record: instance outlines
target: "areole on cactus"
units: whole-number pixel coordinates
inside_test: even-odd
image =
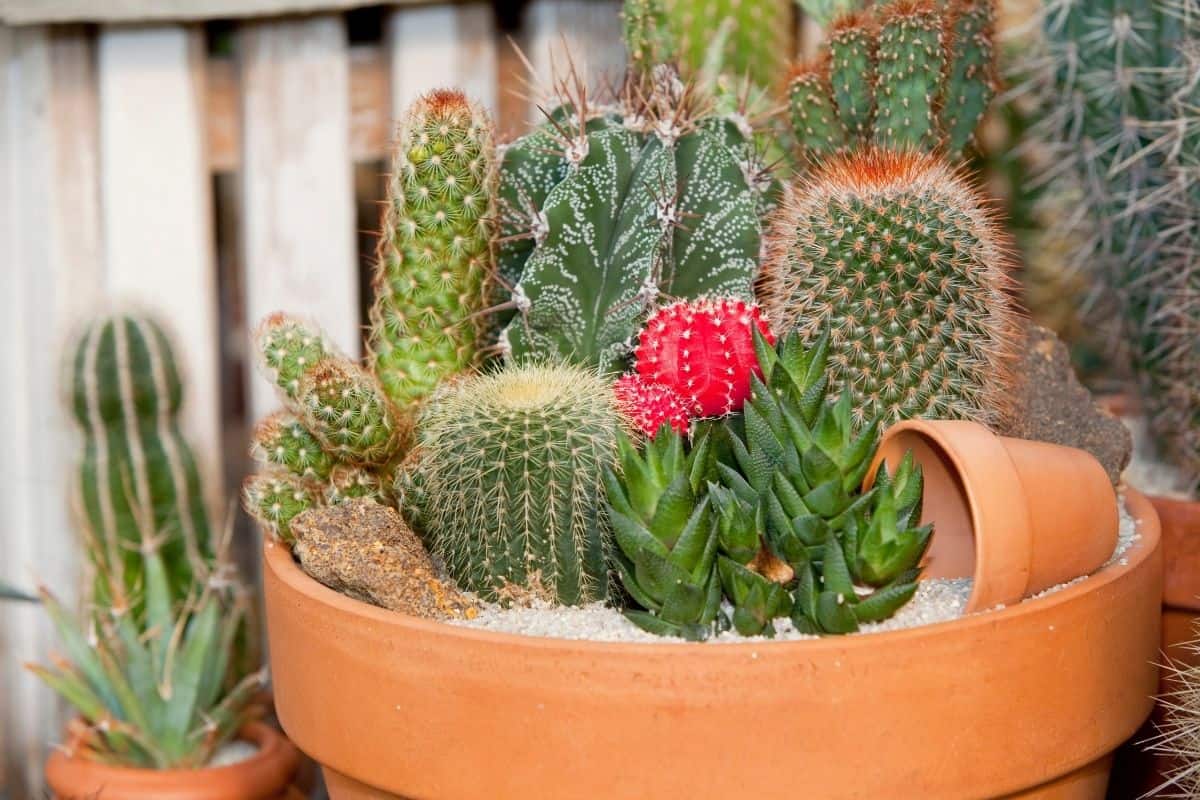
[[[639,374],[629,373],[618,378],[614,385],[614,396],[618,409],[628,418],[635,428],[648,436],[652,436],[665,423],[678,433],[687,433],[692,418],[691,411],[686,402],[671,388],[660,383],[646,381]]]

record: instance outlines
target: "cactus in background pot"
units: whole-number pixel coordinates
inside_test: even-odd
[[[606,379],[579,367],[522,364],[491,374],[468,377],[442,386],[422,412],[414,454],[396,482],[401,509],[460,586],[490,600],[536,598],[571,605],[605,599],[609,593],[610,532],[602,506],[602,471],[615,463],[621,419],[614,405],[611,385]]]
[[[621,105],[603,112],[591,108],[580,91],[566,100],[549,125],[506,147],[501,167],[502,235],[514,245],[501,249],[501,273],[519,276],[510,305],[517,313],[502,333],[501,344],[511,357],[563,358],[608,369],[618,366],[632,351],[632,340],[646,314],[662,296],[687,298],[722,293],[750,300],[761,240],[758,205],[765,189],[757,164],[748,162],[743,132],[706,113],[700,100],[669,68],[658,67],[629,88]]]
[[[808,343],[830,330],[830,375],[834,388],[850,390],[859,422],[877,417],[891,421],[913,416],[970,419],[994,426],[1007,416],[1013,385],[1011,363],[1020,342],[1017,315],[1010,293],[1011,249],[997,217],[966,177],[938,157],[917,153],[870,150],[833,158],[801,182],[793,198],[774,217],[759,291],[763,305],[779,330],[798,329]]]
[[[77,474],[79,524],[96,544],[88,550],[97,570],[110,577],[130,598],[145,581],[141,530],[148,526],[161,541],[161,561],[166,571],[166,584],[173,602],[182,599],[210,556],[209,525],[200,478],[192,451],[179,428],[179,413],[183,394],[178,365],[170,344],[160,327],[148,318],[129,314],[116,314],[91,323],[73,346],[69,362],[69,397],[74,418],[82,433],[84,447]],[[96,580],[97,600],[108,596],[111,582]]]
[[[461,371],[474,363],[482,329],[477,313],[484,308],[492,266],[492,234],[496,173],[491,121],[487,113],[458,91],[438,90],[421,97],[406,110],[399,127],[374,280],[375,302],[371,312],[370,365],[388,397],[401,409],[425,397],[443,377]]]
[[[852,11],[835,19],[818,65],[795,70],[789,84],[793,126],[802,154],[816,161],[852,146],[913,148],[959,158],[972,139],[995,92],[994,45],[995,10],[992,0],[954,0],[941,4],[928,0],[896,0],[867,10]]]
[[[1180,468],[1187,483],[1200,487],[1200,394],[1195,377],[1200,369],[1200,166],[1200,83],[1200,4],[1195,0],[1131,0],[1114,2],[1047,0],[1043,8],[1044,56],[1021,64],[1025,86],[1040,104],[1039,116],[1029,135],[1049,152],[1034,180],[1048,182],[1071,198],[1081,212],[1057,216],[1056,239],[1082,242],[1072,262],[1094,281],[1097,293],[1114,297],[1151,422],[1165,455]]]

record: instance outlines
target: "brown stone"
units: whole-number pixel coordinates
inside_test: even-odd
[[[296,538],[293,551],[307,574],[332,589],[371,604],[410,615],[431,618],[471,618],[478,610],[448,581],[441,576],[421,542],[396,510],[367,499],[353,499],[334,506],[310,509],[296,518],[291,526]]]
[[[1092,453],[1103,465],[1114,485],[1119,482],[1121,473],[1128,464],[1132,453],[1131,433],[1118,419],[1095,403],[1090,393],[1079,381],[1071,364],[1068,349],[1051,330],[1030,323],[1027,331],[1025,349],[1016,368],[1023,381],[1017,390],[1014,412],[1008,426],[998,432],[1003,435],[1076,447]]]

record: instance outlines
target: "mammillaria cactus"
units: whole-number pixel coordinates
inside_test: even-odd
[[[609,592],[610,533],[602,506],[602,471],[615,463],[621,419],[615,407],[608,380],[580,367],[525,364],[444,384],[421,413],[414,452],[397,480],[401,509],[460,586],[490,600],[532,597],[570,605],[605,599]]]
[[[286,401],[296,401],[301,377],[315,364],[331,353],[332,349],[321,331],[305,321],[282,312],[276,312],[263,319],[255,333],[255,348],[259,363],[264,372],[283,394]]]
[[[1050,181],[1079,207],[1080,213],[1058,215],[1055,236],[1062,241],[1081,242],[1071,262],[1093,280],[1098,291],[1115,298],[1151,423],[1166,455],[1193,486],[1200,485],[1200,394],[1195,377],[1200,370],[1200,227],[1200,83],[1200,4],[1195,0],[1162,0],[1117,2],[1046,0],[1043,10],[1045,57],[1021,63],[1022,79],[1040,102],[1039,118],[1030,133],[1048,152],[1033,180]]]
[[[289,412],[279,411],[268,416],[257,424],[251,438],[251,455],[258,462],[279,467],[287,472],[302,478],[317,482],[328,480],[335,461],[322,447],[320,443],[296,416]]]
[[[369,372],[346,359],[326,357],[307,370],[301,379],[297,398],[306,426],[327,452],[345,462],[376,466],[386,464],[399,450],[402,432],[401,423],[379,384]]]
[[[486,306],[487,285],[492,268],[492,226],[496,173],[491,121],[485,111],[458,91],[438,90],[421,97],[406,111],[399,127],[374,280],[376,300],[371,312],[370,365],[388,397],[402,409],[427,395],[442,378],[472,365],[481,334],[481,320],[474,315]]]
[[[162,329],[148,318],[130,314],[117,314],[96,320],[86,328],[71,351],[69,366],[69,396],[75,421],[83,435],[83,448],[77,479],[79,523],[93,545],[87,549],[97,569],[112,577],[113,585],[121,584],[127,597],[134,597],[145,581],[142,530],[149,527],[161,552],[171,597],[178,602],[188,593],[193,576],[203,571],[210,554],[210,532],[201,482],[193,454],[178,425],[183,388],[175,355]],[[105,593],[113,587],[97,579],[96,590]]]
[[[760,167],[747,161],[747,152],[729,145],[729,136],[746,140],[738,130],[705,115],[702,102],[669,68],[659,67],[617,107],[603,111],[590,109],[582,95],[566,99],[567,112],[552,115],[552,123],[505,148],[501,171],[501,210],[505,239],[525,244],[501,250],[501,272],[518,276],[510,306],[518,312],[502,333],[501,343],[511,357],[563,358],[608,369],[619,366],[632,350],[632,340],[644,316],[662,296],[687,298],[720,293],[750,300],[761,240],[758,207],[761,192]]]
[[[794,71],[788,91],[796,137],[803,154],[817,161],[847,147],[871,145],[898,148],[917,148],[958,158],[971,139],[995,92],[993,39],[995,11],[992,0],[950,0],[944,4],[928,0],[894,0],[871,9],[847,13],[833,21],[826,49],[817,63]]]
[[[994,213],[964,175],[936,156],[910,152],[871,150],[833,158],[807,177],[773,220],[760,288],[762,302],[777,330],[799,329],[807,343],[830,331],[830,369],[834,389],[849,389],[859,422],[877,417],[889,421],[915,416],[969,419],[994,426],[1007,416],[1013,380],[1011,365],[1020,337],[1010,286],[1010,246]]]
[[[757,305],[734,298],[703,298],[693,301],[681,301],[661,307],[652,314],[639,334],[634,368],[644,381],[665,386],[684,400],[692,414],[698,416],[719,416],[738,410],[750,392],[750,376],[757,368],[753,337],[756,330],[773,342],[774,338]]]
[[[318,485],[292,474],[279,470],[250,476],[243,484],[242,493],[243,506],[250,515],[283,542],[290,545],[294,539],[290,526],[292,521],[304,511],[322,504]]]

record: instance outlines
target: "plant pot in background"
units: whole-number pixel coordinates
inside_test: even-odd
[[[1150,503],[1132,491],[1127,499],[1143,535],[1121,559],[1061,591],[1004,609],[908,630],[801,641],[688,644],[605,643],[519,636],[471,629],[397,614],[343,596],[303,574],[286,547],[268,541],[264,556],[265,599],[277,712],[288,735],[322,765],[333,800],[413,798],[604,798],[772,796],[921,798],[925,800],[993,797],[1092,800],[1104,797],[1110,754],[1148,716],[1156,683],[1161,566],[1157,519]]]
[[[997,436],[980,424],[964,421],[909,420],[887,428],[865,484],[870,485],[881,462],[895,467],[909,450],[923,470],[925,486],[922,522],[934,522],[934,534],[925,562],[924,577],[973,577],[974,587],[966,609],[969,613],[1011,604],[1076,577],[1091,574],[1111,557],[1117,541],[1119,519],[1115,494],[1103,466],[1086,451],[1045,443]]]
[[[47,759],[45,770],[47,782],[56,800],[76,800],[84,798],[98,798],[102,800],[293,800],[301,800],[300,795],[289,788],[299,766],[299,753],[287,738],[270,726],[260,723],[249,723],[241,730],[241,737],[257,745],[259,750],[248,759],[231,765],[199,769],[157,770],[113,766],[69,756],[58,750]]]
[[[1163,637],[1163,650],[1172,659],[1192,664],[1200,660],[1194,652],[1184,648],[1183,644],[1194,641],[1197,635],[1195,626],[1200,617],[1200,502],[1164,497],[1150,496],[1150,500],[1161,520],[1164,556]]]

